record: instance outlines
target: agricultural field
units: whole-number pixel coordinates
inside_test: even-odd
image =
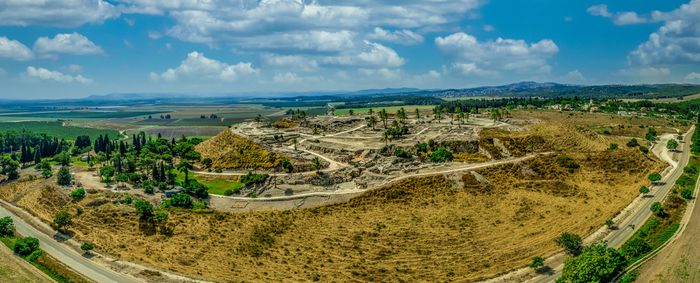
[[[73,140],[77,137],[83,135],[88,135],[93,140],[100,135],[108,135],[112,137],[119,137],[118,131],[103,129],[89,128],[73,126],[65,126],[63,122],[58,121],[50,122],[30,121],[32,122],[8,122],[0,123],[0,132],[14,131],[18,132],[24,130],[35,133],[42,134],[47,134],[48,136],[55,137],[60,139]]]

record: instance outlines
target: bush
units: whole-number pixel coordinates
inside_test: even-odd
[[[628,147],[635,147],[639,146],[639,144],[636,138],[633,138],[629,140],[626,145]]]
[[[38,250],[39,250],[39,243],[38,239],[30,237],[26,237],[16,240],[13,246],[13,251],[17,254],[21,256],[27,256]]]
[[[689,200],[693,198],[693,190],[689,188],[685,188],[681,190],[681,197],[683,197],[685,199]]]
[[[614,143],[611,143],[609,146],[609,150],[612,150],[610,151],[618,149],[618,144]]]
[[[447,162],[452,160],[453,156],[452,152],[447,149],[443,147],[441,147],[436,150],[430,153],[429,157],[432,162],[437,163]]]
[[[86,253],[87,253],[94,249],[94,245],[93,244],[89,242],[84,242],[80,247],[80,249]]]
[[[659,202],[654,202],[656,203],[653,203],[650,209],[654,214],[655,215],[659,217],[664,217],[665,215],[664,209],[663,205]]]
[[[651,251],[651,246],[647,243],[645,239],[639,236],[635,236],[628,241],[623,244],[624,245],[620,248],[620,252],[628,259],[632,259],[643,255]]]
[[[641,186],[639,190],[640,193],[642,194],[646,194],[650,192],[650,189],[646,186]]]
[[[654,172],[648,176],[648,179],[653,183],[660,181],[662,178],[661,174],[657,172]]]
[[[83,199],[86,195],[86,193],[85,189],[81,187],[72,191],[70,195],[75,201]]]
[[[529,267],[536,271],[537,271],[544,267],[544,259],[540,256],[536,256],[532,258],[532,261]]]
[[[0,237],[12,236],[14,233],[14,226],[12,218],[9,216],[4,217],[0,218]]]
[[[191,195],[183,194],[177,194],[172,197],[171,201],[171,205],[175,207],[186,208],[192,208],[192,200],[190,196]]]
[[[649,148],[645,146],[640,146],[639,149],[643,154],[648,154],[649,152]]]
[[[571,255],[576,256],[580,254],[583,248],[583,243],[581,238],[579,235],[567,232],[563,232],[555,241],[558,245],[565,249],[566,252]]]
[[[134,202],[134,206],[136,210],[136,211],[140,218],[145,219],[150,218],[153,214],[153,206],[150,202],[143,200],[137,200]]]
[[[240,182],[247,186],[263,183],[266,181],[269,176],[268,174],[256,174],[249,172],[248,173],[240,178]]]
[[[557,156],[556,160],[559,165],[559,166],[572,170],[578,169],[581,166],[577,164],[573,158],[565,155],[560,155],[558,156]]]
[[[394,152],[394,154],[396,157],[403,158],[411,158],[411,153],[407,151],[402,148],[396,148]]]
[[[189,194],[198,198],[203,199],[207,198],[208,196],[208,188],[204,185],[200,183],[196,180],[192,179],[185,185],[185,191]]]
[[[225,189],[224,195],[226,196],[230,196],[236,194],[238,194],[240,192],[240,188],[231,188],[226,190]]]

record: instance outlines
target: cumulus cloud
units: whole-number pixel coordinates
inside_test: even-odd
[[[532,72],[547,73],[552,69],[546,61],[560,51],[558,47],[552,40],[544,39],[534,43],[528,43],[523,40],[519,40],[498,38],[494,41],[479,41],[475,36],[460,32],[444,37],[437,37],[434,42],[442,52],[455,58],[457,62],[452,67],[467,75],[492,75],[502,71]]]
[[[120,13],[118,7],[105,0],[81,0],[59,1],[36,0],[26,1],[11,0],[7,1],[0,1],[0,25],[20,26],[39,25],[44,26],[75,27],[90,23],[101,23],[106,20],[118,17]]]
[[[224,81],[235,81],[242,77],[259,74],[259,70],[255,69],[251,63],[242,62],[235,64],[229,64],[205,57],[204,54],[197,52],[190,52],[178,67],[169,69],[160,74],[154,73],[150,74],[151,79],[155,80],[172,81],[176,81],[183,78],[196,80],[201,79]]]
[[[403,58],[399,56],[397,52],[392,49],[381,44],[367,41],[364,41],[365,45],[363,51],[359,53],[332,57],[325,57],[322,62],[328,64],[349,66],[382,67],[397,67],[401,66],[406,62]]]
[[[409,45],[418,44],[422,43],[424,40],[423,36],[414,32],[410,30],[405,29],[392,31],[386,30],[379,27],[376,27],[372,33],[368,37],[369,39],[394,43],[405,45]]]
[[[33,58],[33,52],[26,46],[17,40],[13,40],[3,36],[0,36],[0,57],[21,61],[29,60]]]
[[[651,65],[654,64],[679,64],[696,63],[700,62],[700,0],[692,0],[692,1],[671,12],[655,12],[653,17],[664,22],[664,24],[657,31],[650,34],[648,40],[640,45],[628,55],[628,59],[631,64]]]
[[[641,16],[635,12],[630,11],[624,12],[618,12],[614,13],[609,11],[607,5],[602,4],[592,6],[587,9],[588,13],[594,16],[609,18],[613,19],[613,22],[617,25],[627,25],[645,23],[652,21],[649,18]]]
[[[88,84],[92,82],[92,80],[81,75],[72,76],[56,71],[49,70],[45,68],[40,68],[29,66],[26,70],[26,75],[30,77],[42,80],[53,81],[63,83],[74,83]]]
[[[68,34],[58,34],[52,38],[46,37],[39,37],[34,44],[33,48],[36,53],[52,57],[58,54],[85,55],[98,54],[102,54],[103,52],[102,48],[97,45],[81,34],[77,33],[72,33]]]

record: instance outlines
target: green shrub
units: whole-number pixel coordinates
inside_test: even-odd
[[[12,218],[9,216],[4,217],[0,218],[0,237],[12,236],[14,233],[14,226]]]
[[[269,176],[268,174],[255,174],[251,172],[248,172],[248,173],[240,178],[240,182],[247,186],[263,183],[266,181]]]
[[[74,190],[70,194],[74,201],[75,200],[79,200],[83,199],[86,195],[86,193],[85,189],[81,187]]]
[[[452,160],[453,156],[452,152],[447,149],[443,147],[441,147],[430,153],[429,157],[432,162],[437,163],[447,162]]]
[[[35,251],[39,250],[39,243],[38,239],[30,237],[25,237],[17,240],[15,242],[13,246],[13,251],[17,254],[21,256],[27,256],[31,254]]]
[[[186,208],[192,208],[192,200],[190,196],[191,195],[183,194],[175,194],[171,199],[171,205],[175,207]]]
[[[689,200],[693,198],[693,189],[689,188],[685,188],[681,190],[681,197],[683,197],[685,199]]]

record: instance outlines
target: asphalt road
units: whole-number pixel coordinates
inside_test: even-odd
[[[650,186],[652,196],[645,199],[633,216],[628,217],[621,223],[615,223],[620,228],[612,231],[603,239],[607,241],[609,246],[616,248],[621,246],[633,235],[637,228],[641,227],[652,214],[650,208],[653,203],[658,201],[661,202],[671,190],[674,185],[676,180],[682,175],[684,167],[687,165],[690,157],[690,140],[695,127],[691,127],[684,137],[684,142],[679,145],[683,150],[677,166],[672,169],[671,173],[666,176],[659,185]],[[555,282],[561,275],[561,268],[557,268],[550,276],[536,278],[528,282],[544,283]],[[665,143],[660,143],[656,146],[665,146]]]
[[[56,259],[87,278],[99,283],[108,282],[117,282],[121,283],[142,282],[132,277],[113,271],[107,267],[92,261],[84,257],[80,254],[64,244],[58,242],[48,235],[36,229],[0,205],[0,217],[11,216],[16,230],[20,235],[33,237],[38,239],[42,250]]]

